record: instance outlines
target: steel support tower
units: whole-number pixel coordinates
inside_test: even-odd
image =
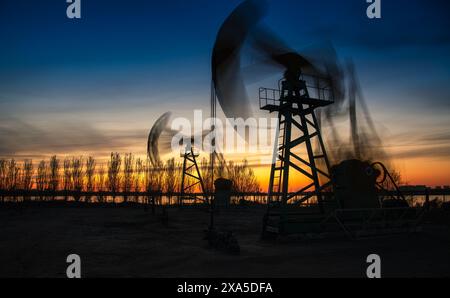
[[[323,192],[331,187],[330,165],[323,141],[319,124],[315,111],[317,108],[324,107],[333,103],[329,88],[321,86],[320,79],[314,79],[311,87],[303,76],[293,80],[284,79],[281,83],[281,88],[277,89],[260,88],[260,108],[271,113],[278,112],[279,125],[275,142],[273,160],[270,177],[268,200],[268,216],[280,216],[277,224],[280,234],[283,230],[287,220],[289,206],[299,205],[306,202],[317,203],[319,212],[324,214],[324,199]],[[303,188],[293,191],[290,178],[305,184]],[[310,97],[310,90],[315,95]]]
[[[185,150],[181,155],[184,159],[183,163],[182,176],[181,187],[179,201],[179,205],[183,205],[185,200],[193,200],[195,203],[200,198],[207,202],[208,200],[205,190],[205,186],[198,165],[197,161],[198,153],[196,153],[193,147],[188,145]],[[195,187],[199,186],[201,193],[196,195],[195,191]]]

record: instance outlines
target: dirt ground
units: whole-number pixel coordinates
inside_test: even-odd
[[[425,226],[421,233],[353,240],[343,239],[327,239],[289,242],[281,241],[261,241],[260,236],[264,208],[246,208],[220,214],[217,219],[223,229],[233,230],[241,247],[241,255],[234,256],[208,248],[207,243],[203,238],[210,218],[206,211],[187,209],[170,209],[168,226],[163,225],[158,215],[152,215],[151,211],[145,212],[142,207],[115,207],[93,206],[87,207],[65,206],[32,205],[12,207],[0,206],[0,277],[65,277],[67,255],[77,254],[81,257],[83,277],[228,277],[232,278],[243,277],[265,278],[274,277],[364,277],[367,269],[366,256],[376,253],[382,258],[382,273],[384,277],[450,277],[450,228],[443,226]]]

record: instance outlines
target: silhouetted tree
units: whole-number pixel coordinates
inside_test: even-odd
[[[73,157],[71,163],[71,174],[73,190],[77,192],[81,192],[83,189],[83,167],[82,158],[77,158]],[[80,199],[80,196],[77,195],[73,198],[77,201],[81,200]]]
[[[226,161],[223,159],[216,159],[215,174],[215,178],[226,178],[228,177]]]
[[[96,188],[97,192],[102,192],[105,190],[106,178],[106,172],[103,165],[101,165],[98,171],[96,184]],[[105,199],[103,195],[99,195],[98,198],[97,198],[100,203],[102,203],[106,200]]]
[[[97,171],[96,160],[90,156],[86,160],[82,157],[65,158],[62,163],[53,155],[49,161],[43,160],[38,163],[36,174],[31,160],[26,160],[19,165],[14,159],[8,160],[0,159],[0,191],[22,189],[26,191],[32,190],[34,185],[41,193],[46,190],[51,191],[48,195],[53,196],[56,191],[63,187],[66,192],[66,201],[70,191],[81,193],[74,199],[79,201],[85,189],[88,193],[110,191],[114,196],[122,190],[126,193],[131,194],[138,203],[140,198],[137,194],[144,191],[154,198],[156,193],[165,193],[171,204],[173,196],[180,190],[182,166],[173,158],[154,167],[148,159],[145,161],[130,154],[126,154],[123,160],[124,167],[122,172],[122,159],[119,153],[112,153],[106,167],[102,166]],[[233,181],[233,190],[238,193],[259,192],[260,188],[256,176],[246,160],[239,164],[232,162],[228,163],[218,160],[214,178],[227,178]],[[208,159],[203,158],[199,164],[206,192],[213,192],[211,170]],[[400,173],[394,172],[393,176],[396,182],[401,180]],[[187,190],[191,192],[197,192],[201,190],[200,186]],[[98,201],[102,202],[106,199],[99,194]],[[187,186],[191,184],[192,180],[187,182]]]
[[[137,193],[141,192],[143,189],[143,184],[144,164],[141,158],[137,158],[135,164],[134,169],[133,180],[134,180],[133,184],[134,192]],[[139,202],[139,198],[137,195],[134,201]]]
[[[64,190],[66,193],[71,190],[72,190],[72,186],[71,167],[71,161],[69,158],[65,158],[63,164],[63,184]],[[67,193],[65,196],[65,201],[67,201],[68,200]]]
[[[241,192],[254,193],[258,193],[262,190],[261,189],[260,185],[252,168],[248,166],[248,164],[247,160],[244,160],[243,169],[244,173],[243,178],[241,181],[242,186],[241,187]]]
[[[394,169],[388,169],[389,173],[392,178],[392,180],[390,179],[386,179],[382,184],[383,188],[389,190],[395,190],[395,187],[393,183],[395,183],[397,186],[402,184],[403,183],[401,173],[398,171]]]
[[[213,193],[214,191],[214,183],[213,179],[212,172],[209,160],[205,158],[203,158],[200,163],[201,174],[204,181],[205,192],[208,193]]]
[[[168,196],[169,202],[169,204],[171,204],[171,200],[174,193],[176,189],[177,181],[177,175],[175,160],[176,159],[172,158],[167,161],[165,168],[165,179],[164,183],[165,187],[165,190]]]
[[[159,192],[163,191],[164,175],[164,168],[163,164],[160,164],[155,167],[154,168],[148,159],[147,158],[145,169],[145,179],[144,177],[145,183],[145,188],[147,192]]]
[[[111,192],[115,194],[115,193],[119,191],[120,183],[120,177],[121,159],[120,154],[116,153],[111,153],[110,160],[108,163],[108,187]]]
[[[86,190],[89,192],[93,192],[94,190],[94,183],[96,163],[94,158],[90,156],[86,159],[85,167],[86,167],[85,173],[86,175]]]
[[[86,191],[90,193],[94,191],[94,184],[96,163],[94,158],[90,156],[86,159],[86,166],[85,164],[86,171],[85,169],[86,179]],[[88,197],[87,200],[90,201],[92,197]]]
[[[49,187],[51,191],[55,192],[58,190],[59,184],[59,177],[60,163],[56,156],[52,156],[49,163],[49,168],[50,173],[49,182]]]
[[[20,169],[17,163],[14,159],[12,159],[8,162],[7,169],[7,178],[6,185],[7,189],[11,191],[17,189],[17,187],[19,179],[19,173]]]
[[[37,172],[36,181],[37,190],[42,192],[43,191],[47,189],[48,181],[48,168],[46,163],[45,160],[41,160],[38,166]]]
[[[20,172],[20,181],[19,183],[21,188],[26,192],[28,192],[32,190],[33,186],[33,164],[32,160],[24,160],[23,165]],[[26,193],[23,197],[24,202],[29,200],[29,195]]]
[[[137,158],[139,159],[136,159],[134,171],[134,191],[137,192],[141,192],[143,189],[143,180],[144,168],[145,168],[143,160],[141,158]]]
[[[132,154],[126,154],[124,158],[123,180],[123,190],[125,193],[129,193],[130,192],[132,188],[133,178],[133,168],[134,158]],[[126,195],[124,197],[124,202],[128,202],[128,196]]]
[[[0,190],[5,190],[6,188],[6,160],[2,159],[0,159]],[[4,196],[2,191],[1,201],[4,202]]]
[[[260,187],[253,170],[248,165],[247,160],[243,160],[242,164],[236,164],[233,162],[228,163],[228,177],[233,183],[233,191],[237,193],[245,193],[258,192],[260,191]]]
[[[25,191],[28,191],[32,189],[33,185],[32,179],[33,177],[33,165],[32,160],[25,160],[24,163],[22,171],[23,172],[22,177],[22,186]]]

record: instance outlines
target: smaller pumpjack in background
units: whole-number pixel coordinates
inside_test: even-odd
[[[199,157],[199,153],[195,151],[194,147],[191,145],[187,145],[185,149],[181,154],[183,161],[182,175],[179,202],[178,201],[179,206],[183,206],[187,203],[191,203],[195,204],[199,202],[208,203],[208,199],[203,179],[197,162],[197,158]],[[201,192],[198,195],[195,191],[195,187],[199,187]]]
[[[351,238],[363,236],[415,231],[424,210],[409,207],[399,189],[384,165],[380,163],[370,163],[357,160],[347,160],[331,168],[321,133],[320,124],[315,113],[316,109],[333,104],[333,92],[327,79],[303,74],[298,70],[287,70],[278,89],[259,88],[260,109],[278,113],[279,127],[275,143],[274,154],[269,185],[268,206],[263,222],[263,237],[293,234],[325,234],[344,233]],[[294,192],[289,189],[291,174],[295,174],[302,181],[307,181],[305,187]],[[386,180],[393,186],[394,191],[385,189]]]

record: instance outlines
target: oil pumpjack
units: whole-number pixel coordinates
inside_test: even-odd
[[[316,202],[316,212],[323,215],[326,211],[327,196],[323,194],[331,188],[330,164],[321,134],[320,124],[315,113],[316,109],[333,104],[332,88],[325,78],[308,76],[302,73],[301,68],[292,68],[286,70],[279,89],[259,88],[260,108],[271,113],[278,113],[278,128],[270,177],[268,200],[268,212],[265,218],[264,230],[280,233],[286,232],[290,207],[312,201]],[[293,191],[289,188],[290,174],[301,175],[301,180],[306,182],[303,188]],[[306,160],[300,156],[301,152],[306,152]],[[276,224],[269,219],[276,217]],[[313,148],[313,144],[318,144],[317,148]]]
[[[207,202],[208,200],[203,179],[197,162],[199,154],[190,143],[185,148],[180,155],[183,159],[182,177],[180,189],[179,206],[183,205],[185,201],[193,201],[195,204],[200,198],[200,201]],[[200,187],[200,194],[195,193],[195,188]]]

